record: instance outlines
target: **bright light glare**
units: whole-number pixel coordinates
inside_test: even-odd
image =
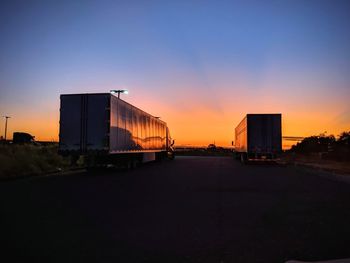
[[[110,90],[111,95],[112,94],[119,93],[128,94],[129,93],[128,90]]]

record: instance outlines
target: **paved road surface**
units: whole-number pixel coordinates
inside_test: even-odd
[[[284,262],[291,259],[308,260],[321,260],[350,257],[350,185],[333,181],[290,168],[273,166],[243,165],[229,158],[217,157],[179,157],[175,160],[152,164],[130,171],[103,171],[56,177],[36,178],[0,183],[0,241],[2,241],[0,257],[11,256],[12,260],[26,262],[30,259],[40,262],[235,262]]]

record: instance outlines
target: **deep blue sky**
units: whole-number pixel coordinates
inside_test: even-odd
[[[349,110],[350,92],[350,1],[183,1],[182,1],[7,1],[2,1],[0,8],[0,114],[13,115],[12,129],[25,129],[45,138],[57,138],[59,93],[104,92],[115,87],[127,87],[131,93],[126,99],[152,113],[163,117],[173,128],[175,135],[186,143],[196,142],[190,134],[209,129],[214,138],[228,140],[236,123],[246,112],[277,111],[285,114],[287,133],[294,135],[305,135],[329,130],[335,132],[350,126]],[[211,130],[203,123],[194,124],[193,119],[204,114],[208,117],[213,126],[218,126],[218,130]],[[309,128],[297,123],[302,116],[301,124],[317,118],[318,123]],[[47,123],[47,128],[36,128],[40,122]],[[223,133],[221,129],[229,129],[228,133]],[[37,123],[33,128],[29,123]]]

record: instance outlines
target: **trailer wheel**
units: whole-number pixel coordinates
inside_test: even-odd
[[[170,156],[169,154],[169,159],[172,160],[176,159],[175,158],[175,153],[173,152],[171,152]]]
[[[161,162],[163,159],[163,153],[161,152],[157,152],[156,155],[156,160],[157,162]]]
[[[234,157],[236,160],[240,160],[241,158],[241,154],[237,152],[235,152],[234,155]]]
[[[127,162],[126,160],[126,170],[131,170],[133,167],[133,161],[132,160],[128,160]]]
[[[241,161],[241,163],[246,164],[247,160],[247,154],[245,153],[241,153],[240,155],[241,159],[240,157]]]

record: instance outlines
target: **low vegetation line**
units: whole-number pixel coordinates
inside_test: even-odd
[[[58,149],[57,145],[49,145],[41,146],[28,144],[20,145],[14,145],[9,144],[5,145],[0,145],[0,179],[8,179],[28,176],[33,175],[40,175],[48,173],[58,172],[68,170],[71,168],[69,159],[58,155]]]

